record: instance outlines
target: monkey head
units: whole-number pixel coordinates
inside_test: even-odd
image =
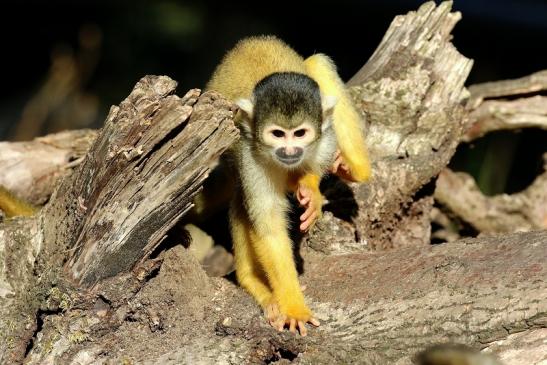
[[[240,126],[242,137],[248,139],[255,150],[259,152],[261,157],[268,159],[278,166],[290,170],[297,169],[313,161],[317,156],[325,139],[335,139],[332,129],[332,116],[337,97],[321,95],[318,84],[311,78],[303,74],[292,72],[278,72],[270,75],[261,80],[255,87],[251,99],[239,99],[237,103],[242,114]]]

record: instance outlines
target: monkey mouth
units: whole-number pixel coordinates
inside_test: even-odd
[[[301,157],[286,157],[280,158],[282,157],[277,157],[278,161],[285,165],[289,166],[287,167],[292,167],[296,165],[301,162]]]

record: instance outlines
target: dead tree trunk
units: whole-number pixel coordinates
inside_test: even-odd
[[[199,90],[191,90],[183,98],[173,95],[177,83],[166,77],[147,76],[140,81],[126,100],[111,110],[104,127],[87,152],[85,158],[70,175],[65,176],[48,203],[35,219],[7,221],[0,231],[3,245],[2,295],[8,299],[0,307],[6,341],[2,344],[0,355],[2,361],[20,361],[39,321],[40,311],[66,310],[67,294],[56,297],[56,293],[69,288],[66,279],[80,288],[90,287],[98,281],[129,270],[145,260],[164,238],[166,233],[191,206],[192,198],[199,190],[211,165],[225,148],[237,138],[237,130],[231,121],[232,115],[231,104],[214,92],[201,95]],[[67,149],[58,149],[51,152],[61,154]],[[33,151],[41,151],[43,147],[38,144]]]
[[[361,106],[367,121],[367,140],[373,162],[373,176],[370,183],[353,188],[353,199],[359,204],[351,226],[338,223],[336,234],[345,240],[331,240],[324,235],[321,228],[307,240],[313,248],[326,252],[350,252],[365,249],[378,249],[411,245],[424,245],[430,243],[430,225],[429,216],[433,201],[429,192],[419,193],[447,164],[455,151],[465,127],[466,117],[462,103],[468,93],[463,86],[473,63],[459,53],[450,42],[452,28],[461,17],[460,13],[451,13],[451,3],[446,2],[437,7],[431,2],[423,5],[419,11],[396,17],[377,49],[360,71],[349,81],[357,103]]]
[[[536,364],[544,360],[547,313],[546,255],[547,231],[463,240],[436,246],[429,246],[434,179],[444,169],[465,132],[469,120],[463,103],[468,94],[463,86],[472,62],[459,54],[450,43],[450,33],[461,14],[450,12],[451,2],[436,6],[431,1],[415,12],[396,17],[370,61],[349,81],[356,100],[366,118],[374,172],[371,184],[347,186],[338,181],[327,186],[328,212],[312,233],[306,237],[303,247],[305,293],[323,324],[304,338],[272,330],[250,297],[227,279],[207,277],[197,261],[180,245],[149,257],[176,221],[189,209],[193,196],[200,187],[212,161],[237,137],[230,104],[217,94],[189,91],[182,99],[172,94],[176,83],[165,77],[144,77],[125,101],[112,109],[103,128],[81,162],[59,184],[49,202],[36,218],[5,221],[0,227],[0,362],[97,364],[102,362],[188,364],[274,363],[325,364],[329,363],[410,364],[412,355],[432,343],[454,341],[495,351],[510,364]]]
[[[167,77],[146,77],[139,82],[129,97],[117,107],[112,109],[101,133],[91,148],[86,159],[72,176],[64,180],[42,215],[48,217],[44,229],[46,242],[56,242],[52,250],[69,250],[68,260],[64,265],[67,276],[79,285],[88,287],[100,280],[130,269],[138,262],[146,259],[162,240],[170,228],[190,209],[193,197],[203,182],[211,165],[225,148],[235,140],[238,131],[229,122],[233,116],[229,103],[217,95],[210,93],[200,96],[199,90],[191,90],[182,99],[172,94],[177,83]]]

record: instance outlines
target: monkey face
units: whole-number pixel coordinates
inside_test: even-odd
[[[263,129],[261,138],[264,144],[270,148],[271,156],[274,161],[287,168],[295,168],[302,163],[306,156],[306,152],[317,139],[318,134],[312,124],[308,123],[303,123],[294,128],[290,128],[274,124],[272,124]]]

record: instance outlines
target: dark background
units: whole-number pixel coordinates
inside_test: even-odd
[[[416,9],[423,2],[410,0],[356,1],[247,1],[231,2],[213,1],[138,0],[134,1],[23,1],[3,6],[0,17],[0,31],[2,35],[2,86],[0,90],[0,139],[24,139],[68,128],[100,127],[110,105],[119,103],[130,91],[136,81],[146,74],[165,74],[179,81],[179,94],[193,87],[202,87],[225,51],[241,38],[252,34],[276,34],[304,55],[319,51],[330,55],[337,62],[341,76],[347,80],[364,64],[380,41],[394,16]],[[547,67],[547,0],[456,0],[453,8],[463,13],[463,18],[455,28],[453,42],[460,52],[476,61],[467,84],[520,77]],[[461,148],[453,164],[457,168],[472,172],[487,193],[511,192],[524,188],[541,169],[541,153],[547,150],[547,132],[533,130],[520,133],[498,133]]]

